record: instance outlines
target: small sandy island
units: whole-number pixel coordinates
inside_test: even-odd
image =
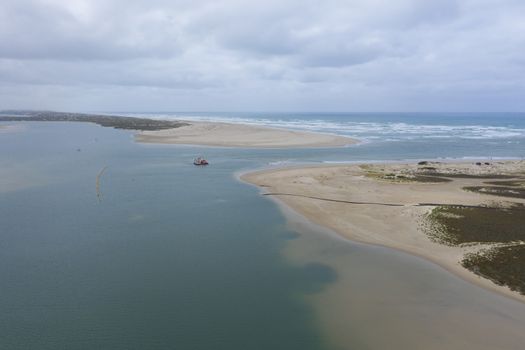
[[[180,144],[227,147],[254,148],[298,148],[339,147],[351,144],[358,143],[353,139],[341,136],[326,134],[257,126],[241,124],[236,124],[208,122],[196,122],[190,121],[188,125],[172,129],[153,131],[143,131],[134,136],[137,142],[149,143]]]
[[[324,166],[257,171],[243,175],[242,180],[263,187],[263,193],[284,203],[311,221],[329,228],[348,239],[395,248],[429,259],[470,281],[525,302],[525,296],[519,293],[524,284],[523,273],[525,264],[513,265],[509,262],[523,260],[525,249],[525,233],[522,228],[525,185],[525,161],[507,161],[503,162],[446,163],[432,162],[421,162],[417,164],[387,164]],[[494,231],[496,225],[496,237],[486,237]],[[450,229],[450,235],[444,234],[446,228]],[[494,261],[486,260],[496,257]]]
[[[0,124],[0,133],[10,133],[17,132],[23,130],[23,126],[19,125],[14,125],[10,124],[4,125]]]

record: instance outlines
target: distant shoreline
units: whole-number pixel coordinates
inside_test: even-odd
[[[188,124],[178,121],[158,120],[154,119],[129,117],[120,116],[74,113],[46,111],[2,111],[0,114],[0,122],[80,122],[93,123],[105,127],[110,127],[118,129],[143,131],[146,130],[159,130],[177,128]]]
[[[476,206],[482,204],[511,202],[518,203],[525,203],[523,199],[495,197],[461,190],[465,186],[479,185],[488,179],[478,178],[455,178],[448,182],[423,183],[382,179],[368,175],[367,165],[331,165],[292,167],[260,170],[244,173],[239,176],[240,180],[259,187],[264,195],[268,196],[299,214],[309,221],[332,230],[344,238],[355,241],[397,249],[430,260],[465,280],[525,303],[525,296],[477,275],[463,267],[460,263],[466,254],[478,252],[493,245],[486,244],[451,246],[435,242],[425,234],[421,219],[440,203],[451,203]],[[497,162],[502,171],[519,176],[525,175],[525,162],[521,161]],[[379,164],[370,165],[388,174],[409,168],[417,168],[416,164]],[[462,171],[474,171],[480,167],[472,163],[440,163],[444,170],[458,169]]]

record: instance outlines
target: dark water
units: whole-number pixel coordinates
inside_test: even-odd
[[[22,179],[30,173],[31,181],[19,184],[18,189],[0,193],[1,224],[0,229],[0,349],[322,349],[323,341],[314,326],[312,310],[297,296],[314,289],[331,277],[329,272],[291,266],[285,263],[279,252],[287,238],[280,214],[269,202],[260,200],[255,189],[235,181],[231,174],[242,165],[252,166],[252,161],[238,161],[214,151],[213,166],[205,169],[194,167],[190,162],[196,150],[191,148],[153,147],[134,144],[127,133],[85,125],[63,124],[37,124],[16,133],[3,134],[0,140],[3,181],[11,177]],[[109,166],[100,179],[101,202],[96,198],[95,178],[103,166]]]
[[[375,316],[395,324],[398,310],[388,307],[396,303],[388,289],[393,288],[401,296],[406,310],[427,310],[435,300],[452,300],[451,306],[467,300],[466,295],[480,288],[469,286],[459,290],[435,288],[444,283],[457,284],[455,277],[435,267],[431,279],[413,290],[409,284],[385,278],[390,275],[402,275],[405,280],[422,280],[429,271],[420,269],[421,264],[382,250],[336,244],[323,238],[297,240],[296,230],[287,228],[285,218],[273,203],[258,195],[258,189],[238,182],[233,174],[238,171],[285,161],[365,160],[434,157],[441,152],[430,144],[425,149],[408,147],[401,142],[392,142],[395,146],[372,142],[361,146],[335,150],[253,150],[147,145],[133,143],[130,133],[85,124],[63,123],[29,123],[11,131],[1,131],[0,137],[0,349],[335,349],[331,334],[323,329],[328,322],[312,301],[337,281],[346,281],[346,277],[327,256],[342,256],[353,269],[351,273],[354,285],[366,286],[366,279],[375,280],[370,289],[387,296],[382,307],[376,303],[367,305],[366,288],[356,291],[351,299],[356,307],[347,334],[352,334],[353,343],[345,339],[345,349],[383,348],[388,341],[372,331]],[[213,166],[198,168],[191,164],[193,157],[201,154],[210,159]],[[293,262],[285,252],[294,241],[304,257]],[[100,177],[99,197],[96,188],[96,177],[105,166],[105,171]],[[378,334],[388,334],[389,323],[375,323],[383,325]],[[478,303],[493,302],[492,297],[484,296]],[[364,327],[360,319],[369,319],[370,327]],[[428,340],[438,336],[429,329]],[[399,339],[409,338],[411,334],[399,334]],[[377,271],[384,271],[384,276],[376,279]],[[515,324],[523,319],[521,310]],[[386,342],[371,342],[366,340],[382,339]],[[427,298],[437,292],[440,298]]]

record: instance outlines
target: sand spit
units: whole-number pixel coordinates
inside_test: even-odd
[[[244,174],[240,179],[264,188],[263,193],[279,200],[312,222],[329,228],[348,239],[394,248],[426,258],[469,281],[525,302],[525,296],[483,278],[464,268],[461,263],[466,254],[474,253],[491,246],[486,244],[477,244],[453,246],[438,243],[426,234],[425,218],[437,205],[489,206],[525,203],[525,199],[493,196],[464,190],[466,186],[480,186],[489,179],[500,178],[517,178],[525,176],[525,161],[455,163],[421,162],[417,164],[390,164],[326,166],[265,170]],[[448,176],[447,181],[432,182],[432,176]]]
[[[155,131],[146,131],[139,133],[135,136],[135,141],[146,143],[180,144],[227,147],[254,148],[300,148],[339,147],[351,144],[358,143],[353,139],[341,136],[327,134],[290,130],[242,124],[215,123],[209,122],[193,122],[192,120],[191,125],[184,126],[174,129]]]

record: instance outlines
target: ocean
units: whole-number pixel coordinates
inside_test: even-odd
[[[238,181],[236,174],[256,168],[294,164],[433,159],[525,158],[525,114],[314,114],[214,113],[125,113],[133,116],[251,123],[341,134],[359,138],[362,144],[338,149],[244,149],[142,144],[134,143],[131,132],[78,123],[2,123],[17,127],[0,130],[0,349],[302,349],[515,348],[525,340],[520,330],[525,322],[525,305],[467,283],[428,261],[389,249],[350,242],[283,212],[256,188]],[[201,154],[212,162],[207,168],[194,167],[191,159]]]
[[[323,157],[311,159],[315,161],[341,161],[408,160],[424,158],[461,159],[488,158],[504,159],[525,157],[525,113],[323,113],[195,113],[116,113],[123,115],[147,117],[158,119],[181,119],[199,121],[215,121],[231,123],[240,123],[311,131],[335,134],[352,137],[362,141],[362,145],[344,150],[333,150],[321,153]]]

